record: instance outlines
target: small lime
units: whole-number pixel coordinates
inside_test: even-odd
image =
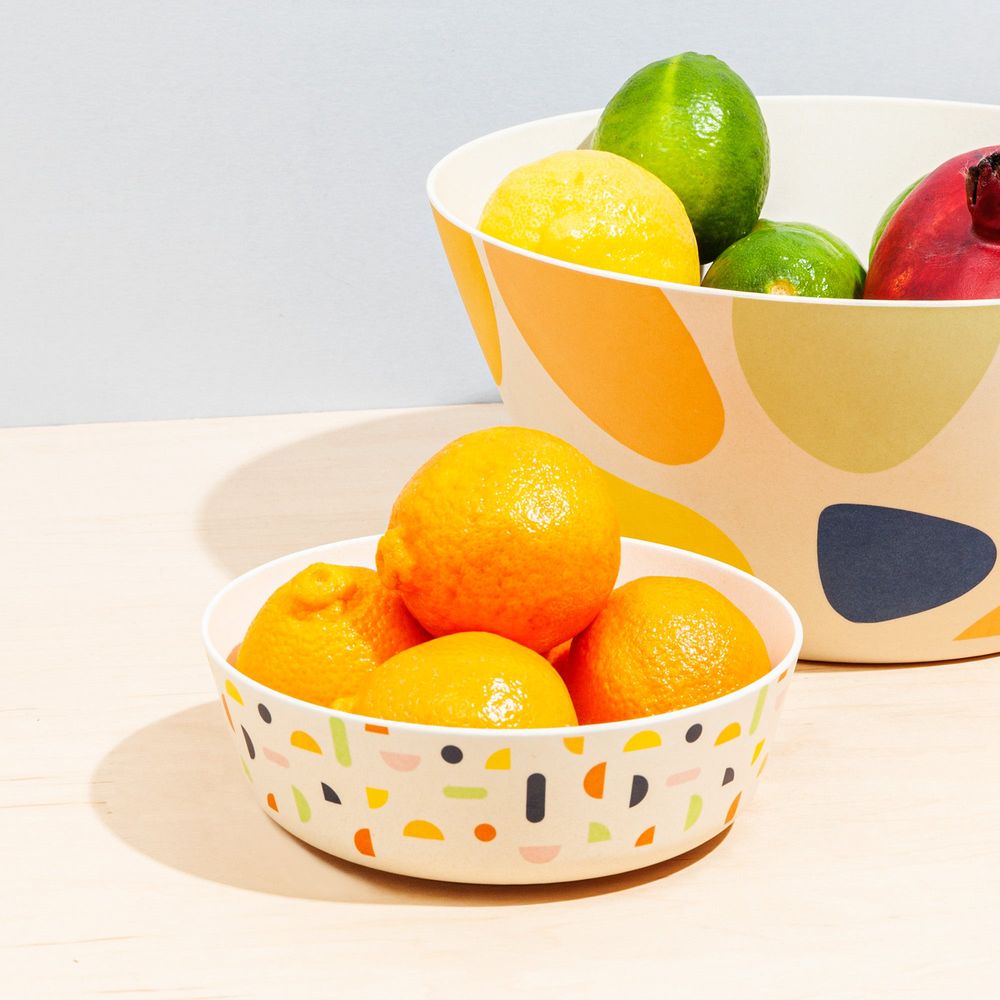
[[[823,229],[805,223],[780,223],[760,220],[747,235],[720,254],[704,277],[702,285],[715,288],[780,295],[835,298],[858,298],[862,294],[866,270],[847,245],[837,237]]]
[[[648,65],[629,78],[604,109],[593,137],[593,148],[617,153],[644,166],[674,190],[685,206],[695,232],[702,264],[713,260],[724,248],[748,233],[759,216],[769,183],[770,155],[766,125],[758,103],[748,86],[728,65],[715,57],[688,52]]]
[[[919,185],[926,175],[923,176],[906,188],[895,198],[882,215],[874,231],[870,247],[869,258],[869,265],[873,257],[876,247],[886,227],[898,208],[910,193]]]

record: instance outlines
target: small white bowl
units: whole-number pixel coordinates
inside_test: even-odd
[[[340,858],[385,871],[448,881],[503,884],[559,882],[603,876],[649,866],[690,850],[722,832],[747,805],[758,782],[802,643],[802,626],[791,604],[761,580],[718,561],[651,542],[623,538],[620,583],[646,575],[680,575],[702,580],[724,593],[750,617],[765,639],[773,668],[750,686],[705,704],[644,719],[569,728],[506,730],[466,729],[380,721],[326,708],[280,694],[242,675],[225,660],[266,598],[295,573],[317,561],[373,567],[376,535],[325,545],[279,558],[235,579],[212,600],[203,617],[203,640],[237,750],[253,794],[266,814],[301,840]]]

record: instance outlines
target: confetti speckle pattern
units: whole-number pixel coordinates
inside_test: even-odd
[[[295,730],[290,737],[290,744],[294,747],[310,752],[318,754],[323,753],[318,743],[312,736],[305,732],[300,730]]]
[[[442,840],[446,839],[439,827],[429,821],[418,819],[408,822],[403,829],[403,835],[408,837],[429,840]]]
[[[495,770],[508,770],[511,766],[511,754],[509,748],[503,748],[490,754],[484,765],[486,769]]]
[[[334,837],[342,856],[381,865],[404,848],[415,857],[415,875],[430,863],[442,865],[439,877],[456,877],[441,859],[487,851],[498,871],[509,872],[515,881],[545,881],[586,853],[642,850],[637,865],[657,860],[680,838],[693,847],[733,821],[743,794],[756,780],[780,695],[792,679],[787,675],[755,690],[705,723],[680,720],[569,737],[547,736],[556,751],[554,766],[538,766],[552,758],[512,748],[505,732],[444,742],[437,735],[388,726],[385,733],[348,715],[330,717],[326,724],[306,717],[314,708],[287,703],[261,702],[246,691],[239,702],[225,692],[237,738],[249,788],[274,819],[311,843]],[[579,811],[579,820],[567,827],[560,817],[568,806]],[[288,755],[273,749],[283,741]]]
[[[629,752],[650,749],[661,746],[662,741],[660,735],[654,731],[650,730],[643,730],[630,737],[627,741],[624,747],[624,752]]]
[[[591,798],[600,799],[604,796],[604,786],[607,764],[606,762],[600,762],[589,769],[583,779],[583,789]]]
[[[232,776],[268,818],[310,846],[350,862],[390,872],[456,882],[526,884],[582,879],[645,867],[689,851],[723,831],[733,800],[740,794],[741,821],[760,773],[775,726],[782,695],[792,681],[798,634],[791,615],[761,622],[776,664],[759,682],[714,702],[678,712],[604,725],[512,731],[451,728],[375,720],[281,696],[246,678],[209,649],[219,694],[226,698],[233,725],[217,710],[219,732],[230,733],[246,778]],[[295,559],[315,561],[319,551],[332,562],[364,565],[374,556],[375,538],[332,544],[272,563],[274,576],[296,571]],[[734,600],[771,599],[776,617],[783,606],[754,578],[711,564],[710,569],[738,585]],[[210,640],[223,647],[253,601],[233,586],[232,626],[207,624]],[[661,571],[678,573],[707,564],[676,551]],[[635,571],[626,554],[630,548],[645,557],[657,550],[627,540],[623,545],[623,574]],[[263,591],[272,582],[259,570],[246,578]],[[732,727],[740,734],[717,746],[716,736]],[[239,692],[239,702],[226,691],[227,680]],[[234,843],[247,832],[233,829]],[[215,606],[225,608],[225,592]],[[722,784],[728,768],[733,778]]]
[[[417,755],[411,754],[394,753],[382,750],[380,755],[383,761],[392,769],[403,772],[408,772],[413,770],[419,766],[421,758]]]
[[[278,766],[287,769],[290,765],[288,758],[284,755],[266,746],[262,748],[262,752],[265,759]]]

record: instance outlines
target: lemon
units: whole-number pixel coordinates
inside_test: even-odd
[[[724,62],[712,56],[688,52],[650,64],[632,75],[610,100],[600,118],[592,142],[593,148],[617,153],[647,168],[675,191],[683,202],[696,234],[702,263],[711,262],[723,249],[748,233],[759,216],[769,183],[770,151],[766,125],[757,101],[746,83]]]
[[[486,203],[478,226],[483,233],[527,250],[583,266],[672,282],[698,284],[700,276],[697,248],[693,229],[681,201],[667,185],[641,166],[612,153],[590,150],[574,150],[557,153],[514,170],[502,181]]]

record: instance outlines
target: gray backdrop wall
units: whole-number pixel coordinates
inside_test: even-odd
[[[835,2],[612,2],[316,0],[0,0],[0,424],[17,425],[394,406],[493,399],[495,392],[448,274],[424,197],[424,175],[440,155],[476,135],[532,118],[601,105],[631,72],[645,63],[690,48],[727,59],[758,93],[851,93],[1000,101],[996,75],[996,3]]]

